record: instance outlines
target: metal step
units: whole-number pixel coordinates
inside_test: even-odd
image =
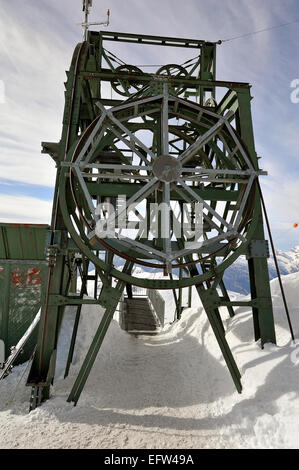
[[[121,328],[130,333],[135,334],[155,334],[159,332],[161,326],[157,317],[152,308],[149,300],[147,297],[137,298],[129,298],[131,299],[125,297],[122,306],[120,314],[120,324]]]

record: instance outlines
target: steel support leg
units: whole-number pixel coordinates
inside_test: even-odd
[[[45,296],[42,300],[41,318],[39,324],[39,330],[36,350],[27,381],[26,385],[45,389],[42,393],[43,400],[49,396],[49,388],[53,381],[55,373],[57,343],[59,330],[61,323],[64,310],[64,305],[59,305],[57,299],[59,295],[64,295],[68,282],[67,270],[65,256],[58,253],[55,261],[50,263],[47,285],[45,292]]]
[[[81,315],[82,308],[82,304],[77,307],[77,308],[74,325],[71,340],[68,356],[66,366],[64,377],[65,378],[68,376],[71,363],[72,363],[74,351],[76,340],[79,323]]]
[[[222,279],[219,283],[219,286],[224,300],[230,302],[230,298],[227,291],[226,287],[223,280]],[[230,317],[232,318],[236,315],[235,314],[234,310],[232,306],[228,306],[227,309]]]
[[[217,291],[206,290],[203,286],[197,285],[196,287],[214,333],[224,358],[231,375],[237,390],[240,394],[242,392],[241,375],[239,371],[230,349],[225,337],[224,327],[223,326],[220,315],[216,314],[216,310],[219,314],[218,310],[212,307],[211,297],[217,295],[218,297]]]
[[[125,287],[125,282],[118,280],[116,287],[103,286],[100,298],[102,305],[105,305],[106,309],[102,319],[91,344],[72,389],[67,400],[68,402],[72,402],[76,405],[83,389],[104,339],[112,319]],[[126,261],[123,271],[129,273],[132,269],[134,263]]]
[[[242,393],[241,375],[225,337],[225,331],[217,305],[220,300],[216,287],[216,279],[214,288],[208,287],[207,289],[201,284],[195,286],[202,302],[203,307],[207,315],[217,341],[222,353],[235,385],[238,393]],[[198,274],[198,270],[195,264],[189,268],[190,276],[194,276]]]
[[[253,300],[257,299],[258,303],[258,307],[253,309],[255,336],[256,341],[261,338],[262,347],[267,342],[276,343],[275,331],[271,293],[270,288],[268,267],[266,258],[253,256],[249,261],[249,271],[251,294]],[[237,92],[239,107],[236,117],[237,129],[246,144],[251,156],[255,169],[259,170],[259,163],[255,149],[252,120],[250,103],[251,101],[251,95],[250,88],[240,89]],[[252,239],[257,240],[265,240],[261,201],[259,193],[256,192],[254,218],[258,219],[258,224]]]
[[[254,258],[248,260],[249,273],[251,293],[251,297],[258,300],[258,307],[253,307],[253,318],[255,339],[257,342],[260,338],[262,347],[267,343],[272,343],[276,344],[276,340],[274,320],[271,294],[268,270],[267,261],[265,258]]]
[[[80,395],[87,380],[92,367],[94,363],[100,348],[107,332],[109,326],[113,318],[114,313],[116,309],[124,288],[124,283],[121,289],[114,288],[114,297],[111,296],[110,299],[111,305],[107,307],[87,354],[69,396],[67,400],[68,402],[72,402],[76,405],[79,399]],[[112,289],[110,287],[110,295]]]
[[[82,308],[83,304],[80,304],[77,308],[71,340],[66,366],[64,377],[65,378],[68,376],[71,363],[72,363],[74,351],[77,335],[78,328],[81,315]],[[83,298],[84,294],[87,293],[87,285],[88,267],[89,263],[86,263],[86,266],[82,274],[82,283],[80,291],[80,298]],[[97,281],[97,279],[95,279],[95,284]]]

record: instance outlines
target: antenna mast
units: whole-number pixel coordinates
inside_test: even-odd
[[[83,0],[83,11],[85,15],[84,22],[79,24],[78,25],[83,27],[84,31],[84,38],[85,42],[87,40],[88,30],[90,26],[97,25],[102,25],[107,26],[109,25],[110,15],[110,11],[108,8],[107,13],[107,20],[104,22],[91,22],[87,21],[89,20],[90,9],[92,6],[92,0]]]

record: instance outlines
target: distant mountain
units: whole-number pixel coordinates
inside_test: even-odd
[[[250,291],[247,263],[245,256],[241,256],[230,268],[226,270],[224,278],[226,288],[230,291],[247,295]],[[297,246],[288,251],[276,250],[276,253],[281,274],[284,275],[299,272],[299,246]],[[276,278],[277,274],[274,262],[272,255],[268,262],[269,268],[270,280]],[[144,268],[137,268],[136,275],[140,275],[142,271],[153,272],[153,269],[142,267]],[[178,275],[177,269],[174,274]]]
[[[245,257],[240,257],[226,272],[224,278],[225,284],[228,290],[244,294],[248,294],[250,289],[247,266],[247,261]],[[293,273],[299,271],[299,246],[297,246],[288,251],[276,250],[277,259],[281,274],[284,275]],[[277,277],[277,274],[273,258],[272,256],[268,261],[270,278],[271,280]]]
[[[230,268],[226,270],[224,278],[226,288],[230,291],[247,295],[250,290],[247,263],[245,256],[241,256]],[[276,250],[276,253],[281,274],[284,275],[299,272],[299,245],[291,249],[290,251]],[[146,277],[146,273],[152,273],[157,272],[152,268],[141,267],[135,266],[135,275],[138,277]],[[277,275],[273,258],[271,257],[268,261],[269,267],[270,281],[278,276]],[[116,258],[115,265],[118,269],[122,266],[124,261],[120,258]],[[160,273],[155,275],[154,278],[160,278],[164,276]],[[179,275],[178,270],[174,270],[174,276]],[[148,277],[154,277],[149,274]]]

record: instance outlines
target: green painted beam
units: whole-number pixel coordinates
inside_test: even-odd
[[[216,109],[216,112],[222,115],[225,111],[230,110],[231,110],[232,105],[237,101],[238,101],[238,97],[235,91],[233,90],[229,90],[218,105]]]
[[[200,86],[208,88],[218,87],[232,89],[236,91],[239,89],[249,89],[250,87],[249,83],[235,82],[212,80],[202,80],[195,77],[185,78],[169,77],[169,82],[173,85],[185,85],[191,88],[196,88],[196,89]],[[96,72],[82,71],[80,74],[81,77],[85,79],[94,79],[96,78],[103,81],[107,81],[124,80],[135,82],[145,82],[145,84],[151,82],[153,78],[152,74],[148,74],[144,73],[142,75],[137,73],[133,74],[129,74],[122,72],[113,72],[108,69],[104,69],[100,72]]]
[[[125,195],[126,197],[130,197],[134,195],[138,190],[145,185],[141,183],[102,183],[100,184],[91,182],[86,184],[89,191],[91,195],[95,196],[116,197],[119,195]],[[213,201],[237,201],[239,193],[239,191],[232,191],[217,189],[200,189],[192,186],[193,191],[197,194],[202,198],[206,200]],[[176,191],[171,191],[171,200],[178,200],[182,199],[174,192]]]
[[[209,42],[202,40],[191,39],[185,38],[177,38],[161,36],[148,35],[117,32],[105,31],[101,31],[100,33],[90,32],[90,36],[100,34],[102,41],[113,41],[135,43],[143,45],[150,45],[169,46],[176,47],[197,48],[201,48],[206,45],[210,45],[219,44],[219,42]]]

